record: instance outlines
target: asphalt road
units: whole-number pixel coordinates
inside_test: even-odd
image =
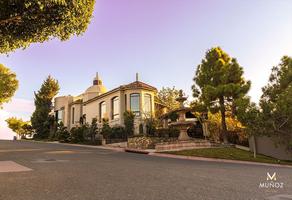
[[[201,161],[196,161],[157,157],[147,155],[112,151],[108,150],[69,146],[58,144],[39,143],[24,141],[0,141],[0,161],[13,161],[32,170],[23,172],[0,172],[0,200],[100,200],[104,199],[111,200],[141,200],[162,199],[169,200],[230,199],[234,200],[245,199],[263,199],[280,194],[292,195],[292,168],[273,167]],[[259,188],[260,182],[266,182],[267,172],[277,172],[277,182],[284,183],[284,188],[271,188],[267,189]]]

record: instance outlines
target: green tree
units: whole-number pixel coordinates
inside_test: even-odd
[[[279,65],[272,68],[272,71],[269,79],[269,83],[263,89],[263,94],[260,100],[260,106],[262,113],[265,126],[265,132],[269,134],[275,134],[280,135],[283,137],[287,136],[288,137],[292,137],[292,74],[292,57],[284,56],[281,61]]]
[[[54,79],[50,76],[48,76],[46,80],[43,83],[39,91],[35,93],[35,100],[34,98],[35,108],[36,108],[31,118],[32,125],[36,132],[35,137],[41,139],[46,139],[49,137],[51,128],[51,117],[49,113],[51,112],[52,106],[52,101],[54,97],[55,96],[56,96],[59,90],[59,86],[58,81]]]
[[[23,137],[28,136],[26,135],[31,135],[33,132],[32,126],[31,126],[29,121],[23,121],[20,117],[19,119],[15,117],[11,117],[7,119],[6,120],[7,123],[9,128],[20,136]]]
[[[91,138],[92,145],[93,144],[95,144],[95,137],[98,131],[97,118],[93,118],[90,126],[88,131],[89,135]]]
[[[250,88],[251,83],[243,78],[243,68],[240,66],[235,58],[232,58],[219,47],[215,47],[207,51],[205,57],[200,65],[198,65],[194,79],[193,79],[195,83],[192,87],[193,91],[193,96],[199,98],[209,110],[213,113],[220,111],[221,117],[221,123],[223,139],[224,143],[228,143],[227,135],[226,114],[228,110],[235,112],[235,100],[242,98],[246,95]]]
[[[129,111],[125,111],[124,114],[124,122],[125,130],[127,137],[129,136],[133,136],[134,134],[134,120],[135,116],[133,112]]]
[[[168,109],[173,110],[179,107],[179,102],[175,101],[177,100],[175,99],[179,97],[179,90],[174,87],[173,88],[167,87],[162,87],[161,91],[160,89],[157,95],[157,101],[162,104],[168,107]]]
[[[3,103],[9,102],[9,101],[14,94],[18,87],[18,81],[16,78],[16,74],[12,72],[7,68],[4,65],[0,64],[0,108]]]
[[[61,40],[68,40],[71,36],[82,34],[87,28],[92,16],[95,0],[5,0],[0,1],[0,53],[7,53],[19,48],[27,48],[31,43],[42,42],[46,41],[52,38],[58,38]]]

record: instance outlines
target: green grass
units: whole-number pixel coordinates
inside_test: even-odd
[[[248,151],[243,150],[231,147],[227,147],[223,148],[212,148],[194,149],[190,150],[174,151],[166,152],[164,153],[177,155],[192,156],[202,157],[211,158],[215,158],[224,159],[235,160],[248,161],[266,163],[281,164],[285,164],[292,165],[292,161],[285,161],[262,155],[257,154],[256,158],[253,157],[253,153]]]

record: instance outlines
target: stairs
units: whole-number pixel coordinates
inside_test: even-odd
[[[155,145],[155,150],[158,152],[167,151],[171,151],[176,150],[174,151],[181,150],[190,149],[207,148],[218,147],[221,145],[216,143],[215,143],[208,141],[210,140],[195,139],[194,140],[184,141],[169,142],[165,143],[160,143]]]

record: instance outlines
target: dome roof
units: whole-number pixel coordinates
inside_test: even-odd
[[[97,72],[96,75],[96,76],[93,80],[93,85],[88,88],[85,92],[86,93],[97,93],[99,95],[103,93],[107,92],[107,90],[105,86],[103,85],[102,81],[99,76]]]
[[[97,93],[101,94],[107,92],[107,88],[106,90],[105,86],[101,85],[93,85],[89,87],[85,92],[86,93]]]

